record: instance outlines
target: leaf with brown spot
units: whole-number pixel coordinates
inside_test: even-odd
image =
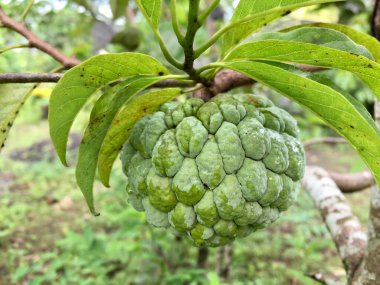
[[[109,87],[96,103],[91,113],[89,125],[87,127],[81,144],[79,150],[78,162],[76,168],[76,177],[77,183],[81,190],[85,198],[91,213],[96,214],[94,206],[93,191],[93,184],[95,176],[99,152],[104,138],[111,123],[118,111],[129,98],[153,84],[165,78],[156,76],[135,76],[113,87]]]
[[[16,84],[0,84],[0,147],[0,151],[4,147],[4,143],[11,127],[18,113],[20,108],[21,108],[33,89],[34,84],[22,84],[24,85]]]

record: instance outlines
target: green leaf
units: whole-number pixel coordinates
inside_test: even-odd
[[[135,1],[139,8],[146,18],[150,23],[152,27],[157,28],[158,28],[161,16],[162,2],[162,0],[135,0]]]
[[[283,16],[296,9],[316,4],[332,2],[337,2],[340,0],[267,0],[263,1],[257,0],[240,0],[238,5],[234,11],[230,24],[247,19],[244,23],[240,24],[226,32],[222,39],[221,50],[222,56],[248,36],[272,21]]]
[[[108,187],[109,185],[109,176],[114,162],[123,145],[127,140],[134,124],[135,124],[138,119],[150,113],[154,112],[164,103],[178,96],[181,92],[181,88],[169,88],[150,92],[145,94],[133,96],[123,107],[114,118],[104,140],[100,150],[98,162],[98,170],[100,178],[103,184]]]
[[[351,72],[356,75],[366,83],[372,90],[379,99],[380,97],[380,64],[360,55],[337,49],[305,42],[300,42],[280,40],[263,40],[242,45],[238,47],[227,56],[226,61],[240,60],[244,59],[251,60],[266,60],[274,62],[289,62],[305,64],[314,66],[334,68],[345,70]],[[338,47],[345,50],[347,48],[343,45]],[[321,43],[323,43],[323,39],[321,36]],[[327,45],[327,41],[323,44]]]
[[[49,104],[49,119],[50,133],[52,141],[63,164],[67,166],[66,157],[66,147],[69,131],[75,118],[81,109],[93,93],[103,86],[136,75],[164,75],[169,74],[167,70],[162,64],[152,57],[146,55],[135,53],[122,53],[116,54],[98,55],[69,70],[57,84],[52,93]]]
[[[113,15],[113,19],[116,19],[121,17],[125,15],[126,14],[126,10],[129,3],[129,0],[110,0],[110,7]]]
[[[283,31],[289,31],[305,27],[318,27],[332,29],[341,32],[347,36],[356,43],[361,45],[365,47],[371,53],[375,60],[375,61],[380,62],[380,42],[375,38],[367,34],[360,32],[349,27],[344,25],[339,24],[321,23],[315,23],[311,24],[306,24],[292,27]]]
[[[81,190],[92,213],[95,214],[93,195],[93,184],[95,176],[99,153],[103,140],[112,121],[118,111],[129,98],[151,85],[163,79],[162,77],[142,76],[135,76],[113,87],[108,89],[96,103],[91,113],[89,125],[86,129],[79,151],[78,161],[76,169],[76,177],[77,183]]]
[[[20,109],[29,95],[33,88],[33,84],[22,84],[24,85],[16,84],[0,84],[0,139],[0,152],[3,147],[6,138]]]
[[[286,33],[282,32],[277,32],[263,33],[256,36],[251,40],[255,42],[262,40],[277,40],[308,43],[331,48],[356,54],[361,55],[370,59],[373,60],[372,54],[362,45],[356,43],[345,34],[335,30],[326,28],[312,27],[303,27]]]
[[[380,184],[380,130],[372,123],[368,123],[368,115],[363,114],[363,109],[355,99],[349,98],[330,87],[310,79],[264,62],[248,61],[238,61],[234,62],[215,63],[213,66],[228,68],[239,72],[271,88],[305,106],[322,118],[329,125],[349,141],[358,152],[371,170],[378,184]]]

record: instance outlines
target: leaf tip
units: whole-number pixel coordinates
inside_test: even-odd
[[[65,156],[61,157],[63,156],[59,155],[60,160],[63,165],[63,166],[68,167],[69,167],[69,164],[68,164]]]
[[[90,206],[89,204],[90,213],[91,212],[93,216],[98,217],[96,216],[100,216],[100,212],[96,211],[93,205]]]
[[[108,188],[110,188],[109,178],[107,177],[103,177],[105,178],[101,179],[101,181],[104,186]]]

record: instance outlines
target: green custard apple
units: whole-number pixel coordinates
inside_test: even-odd
[[[137,49],[139,47],[140,43],[140,32],[137,28],[133,26],[127,25],[125,28],[114,35],[111,40],[112,43],[121,45],[122,46],[129,51],[133,51]]]
[[[304,175],[305,160],[302,145],[298,138],[297,122],[285,111],[277,107],[268,99],[250,94],[219,95],[206,102],[196,98],[191,98],[183,103],[169,102],[162,105],[159,111],[141,118],[135,125],[128,140],[124,146],[121,156],[124,172],[128,178],[129,183],[127,187],[130,202],[136,210],[145,212],[148,223],[155,227],[169,228],[176,233],[186,236],[194,245],[204,247],[217,247],[231,242],[237,237],[245,237],[255,231],[266,227],[277,219],[282,211],[286,210],[293,204],[300,187],[300,180]]]

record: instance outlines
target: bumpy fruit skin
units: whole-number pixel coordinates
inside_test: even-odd
[[[121,157],[123,169],[129,180],[128,190],[130,203],[137,211],[145,211],[147,221],[151,226],[169,228],[185,236],[196,246],[219,246],[229,243],[237,237],[244,237],[259,229],[265,228],[279,217],[280,212],[287,210],[294,202],[300,187],[299,180],[303,177],[305,162],[303,148],[297,137],[298,133],[297,122],[285,111],[276,107],[268,99],[248,94],[239,95],[218,95],[208,102],[193,98],[183,103],[171,102],[164,104],[158,112],[144,117],[136,123],[126,144],[123,149]]]

